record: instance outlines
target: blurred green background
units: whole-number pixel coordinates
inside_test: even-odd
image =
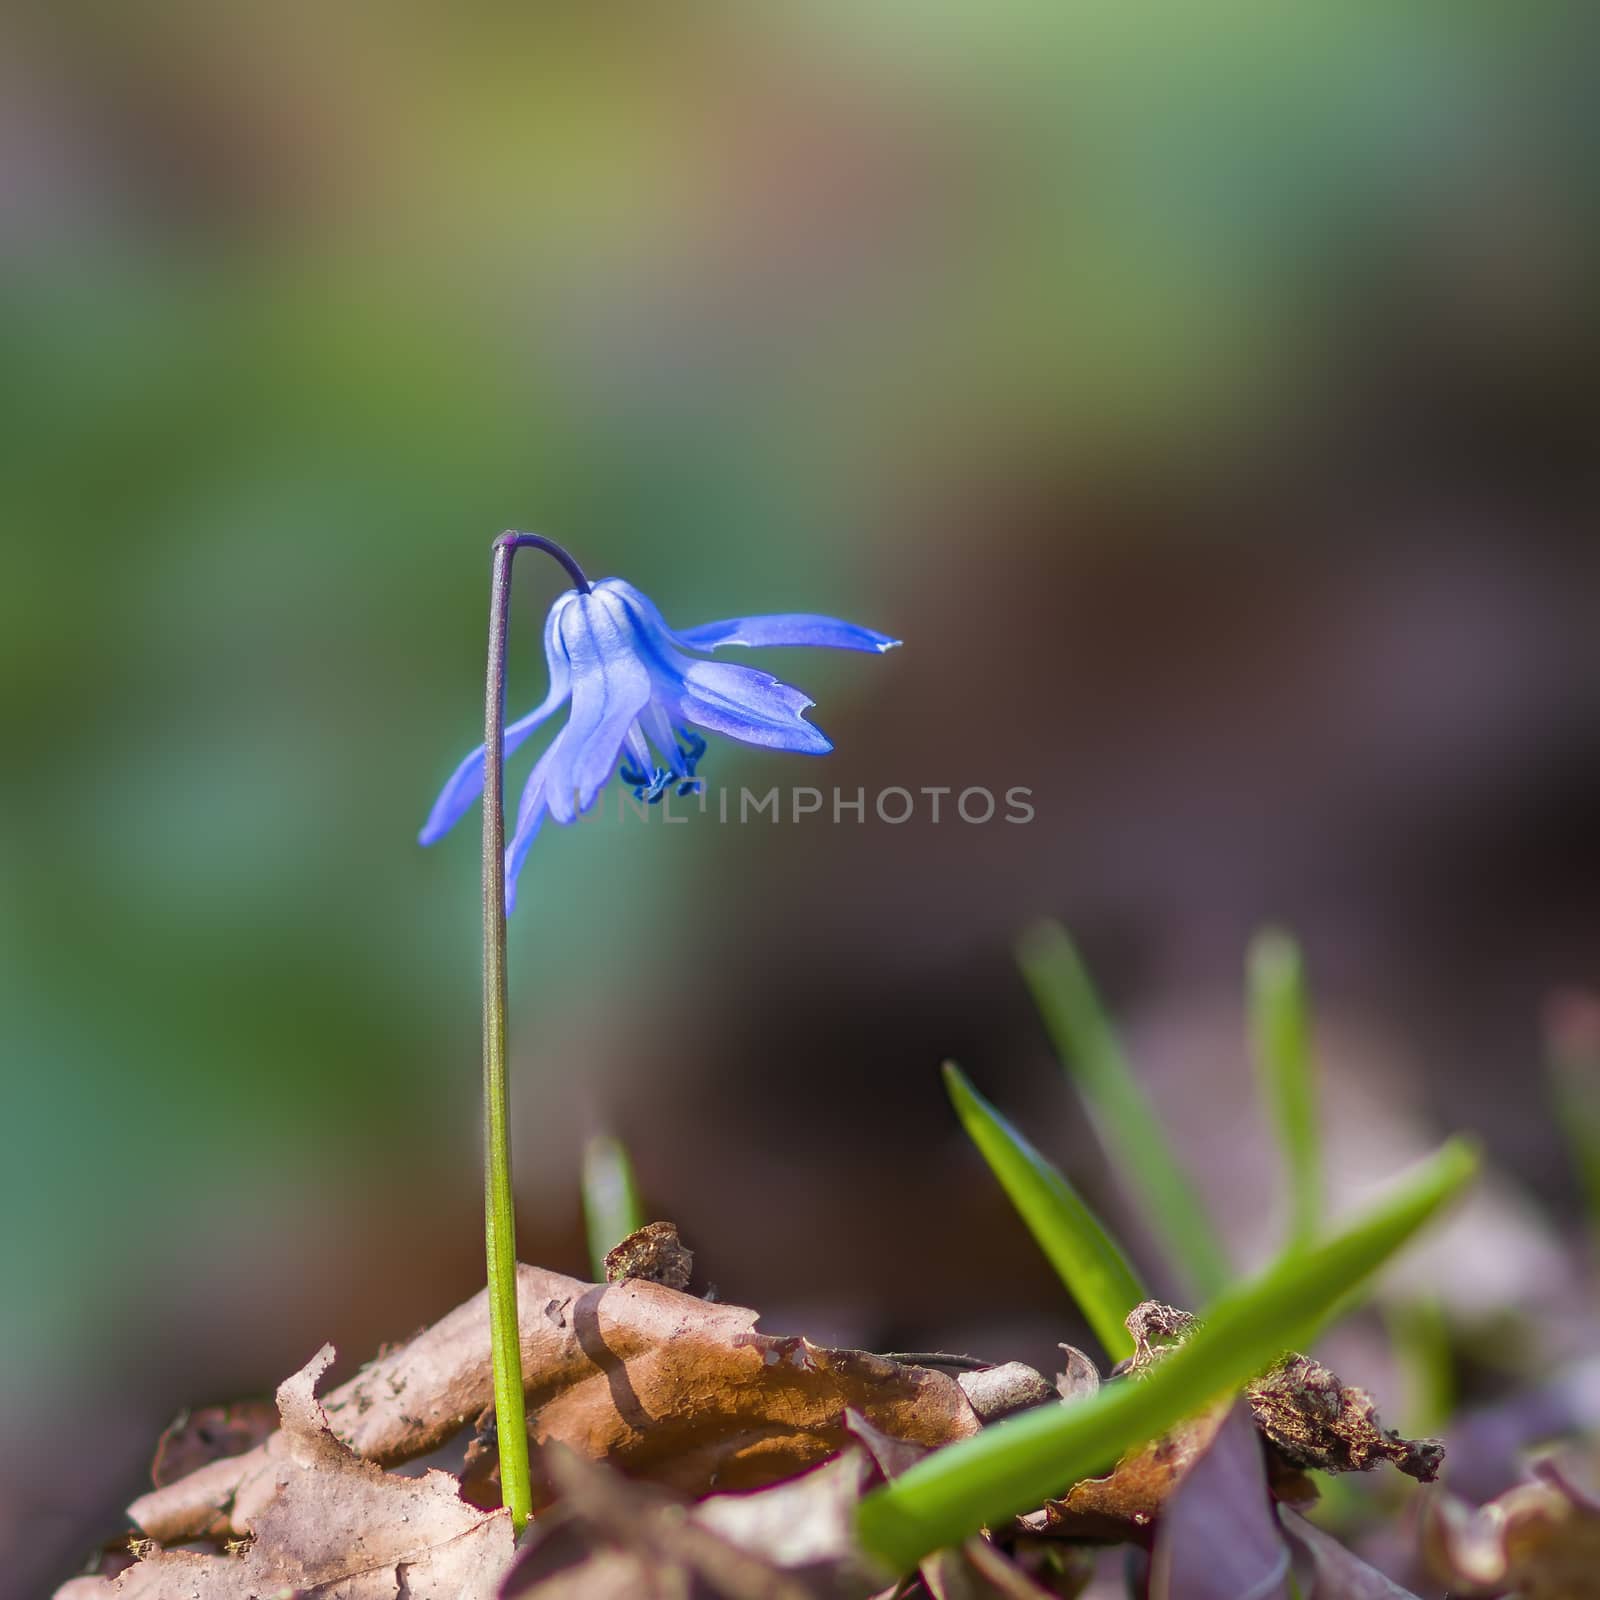
[[[1033,912],[1066,915],[1130,1016],[1177,993],[1187,1023],[1235,1004],[1244,935],[1268,914],[1295,921],[1351,1038],[1351,1054],[1416,1091],[1419,1118],[1478,1125],[1560,1211],[1541,1111],[1504,1087],[1531,1059],[1538,996],[1597,976],[1595,661],[1592,18],[1583,6],[935,3],[921,5],[19,8],[0,25],[0,368],[5,374],[0,1029],[5,1095],[1,1524],[53,1572],[115,1524],[153,1433],[180,1404],[268,1388],[327,1336],[348,1364],[470,1294],[478,1278],[476,853],[470,825],[428,854],[413,833],[478,724],[489,538],[508,525],[555,534],[596,573],[628,575],[681,624],[756,610],[832,610],[906,638],[884,662],[776,656],[840,747],[826,772],[718,746],[718,782],[1033,786],[1031,826],[551,831],[537,843],[511,950],[524,1257],[582,1270],[573,1172],[583,1135],[619,1125],[659,1208],[691,1224],[724,1292],[868,1336],[949,1330],[981,1290],[1008,1328],[1053,1292],[1024,1245],[945,1281],[949,1251],[900,1248],[939,1204],[951,1239],[1001,1215],[956,1142],[932,1069],[944,1053],[1018,1080],[1044,1053],[1005,947]],[[542,693],[536,626],[557,574],[521,567],[512,706]],[[1079,1148],[1064,1094],[1043,1110],[1058,1152]],[[1198,1093],[1213,1037],[1176,1055]]]

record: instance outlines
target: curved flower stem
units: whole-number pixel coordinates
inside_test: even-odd
[[[583,592],[590,588],[580,566],[562,547],[540,536],[507,532],[494,541],[485,706],[482,873],[484,954],[483,967],[483,1049],[485,1137],[485,1228],[495,1412],[503,1500],[511,1514],[514,1532],[520,1533],[531,1515],[531,1490],[518,1313],[514,1202],[510,1163],[507,1057],[507,1006],[503,767],[507,645],[513,556],[519,546],[541,548],[559,560]]]

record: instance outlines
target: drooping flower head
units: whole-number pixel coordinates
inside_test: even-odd
[[[517,876],[545,816],[566,825],[593,805],[614,767],[640,800],[655,802],[673,786],[683,795],[698,787],[697,766],[707,748],[698,728],[771,749],[823,755],[833,747],[825,735],[802,715],[813,702],[798,690],[757,669],[703,658],[723,646],[812,646],[882,653],[900,643],[890,636],[834,618],[801,613],[735,618],[674,632],[652,601],[626,581],[614,578],[561,594],[550,610],[543,635],[551,685],[538,708],[505,729],[503,750],[508,757],[570,698],[571,713],[537,762],[524,788],[505,864],[507,914],[515,907]],[[464,759],[440,794],[418,838],[430,845],[451,829],[483,791],[485,749],[481,745]]]

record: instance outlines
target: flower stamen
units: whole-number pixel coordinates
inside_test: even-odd
[[[675,746],[681,767],[681,779],[676,790],[677,797],[683,798],[700,792],[703,788],[704,781],[696,776],[697,764],[707,751],[707,741],[687,728],[679,728],[678,734],[684,742],[683,746]]]

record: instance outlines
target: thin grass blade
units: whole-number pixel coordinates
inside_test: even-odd
[[[1079,1479],[1103,1471],[1129,1447],[1150,1440],[1240,1386],[1290,1348],[1305,1345],[1330,1314],[1471,1179],[1478,1163],[1472,1146],[1454,1139],[1361,1217],[1312,1248],[1289,1251],[1261,1276],[1226,1293],[1205,1312],[1203,1326],[1142,1379],[1108,1385],[1092,1398],[1067,1405],[1047,1405],[983,1430],[979,1435],[934,1453],[860,1502],[857,1526],[863,1548],[897,1572],[910,1570],[921,1557],[1041,1504]]]
[[[1322,1144],[1318,1122],[1316,1069],[1310,1041],[1309,1011],[1302,958],[1296,942],[1282,931],[1268,929],[1255,937],[1246,966],[1251,1040],[1262,1096],[1279,1142],[1290,1203],[1290,1242],[1308,1244],[1321,1228],[1324,1201]]]
[[[1232,1277],[1225,1249],[1195,1188],[1179,1162],[1134,1072],[1073,944],[1060,924],[1045,920],[1025,931],[1017,946],[1017,959],[1062,1063],[1082,1097],[1098,1134],[1149,1227],[1163,1246],[1174,1271],[1203,1299],[1219,1293]]]
[[[1583,1193],[1591,1239],[1600,1244],[1600,994],[1576,990],[1554,995],[1545,1008],[1544,1024],[1546,1067],[1558,1124]]]
[[[581,1180],[585,1225],[592,1272],[596,1282],[605,1282],[605,1258],[609,1250],[645,1224],[629,1154],[620,1141],[610,1135],[591,1138],[584,1151]]]
[[[1385,1309],[1384,1319],[1395,1361],[1399,1369],[1405,1396],[1405,1408],[1402,1420],[1405,1433],[1425,1436],[1440,1433],[1451,1420],[1456,1406],[1455,1355],[1450,1325],[1442,1302],[1435,1294],[1395,1301]]]
[[[1114,1362],[1133,1352],[1133,1341],[1123,1324],[1128,1312],[1149,1294],[1116,1242],[1065,1177],[975,1089],[954,1062],[942,1067],[946,1086],[959,1119]]]

